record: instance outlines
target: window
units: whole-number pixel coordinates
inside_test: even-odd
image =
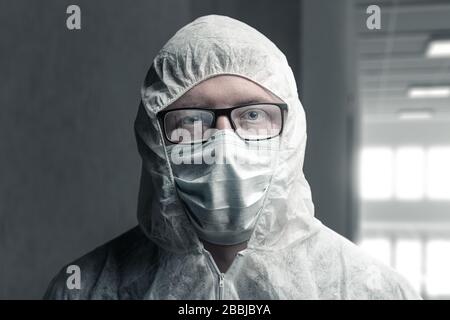
[[[393,162],[393,154],[392,149],[380,147],[364,148],[361,155],[361,169],[360,167],[361,178],[360,185],[361,195],[363,199],[374,200],[381,200],[390,198],[392,196],[393,188],[392,184]]]
[[[432,240],[427,243],[426,275],[427,273],[426,282],[426,289],[428,294],[434,296],[441,296],[450,294],[450,241],[448,240]]]
[[[388,147],[367,147],[362,150],[360,161],[360,195],[363,200],[389,200],[393,198],[402,201],[418,200],[422,199],[426,196],[429,200],[450,200],[450,146],[434,147],[427,149],[417,146],[402,146],[394,150]]]
[[[450,147],[433,147],[428,151],[427,166],[428,175],[427,178],[427,195],[430,199],[437,200],[450,200]]]
[[[362,216],[365,221],[360,245],[368,254],[392,267],[405,277],[412,286],[425,298],[450,298],[450,237],[447,232],[450,228],[450,222],[448,215],[450,208],[450,145],[438,146],[417,146],[411,145],[389,146],[369,146],[362,149],[360,160],[360,194],[363,201]],[[417,204],[407,204],[408,201],[425,201]],[[383,209],[383,214],[379,215],[371,213]],[[428,225],[428,214],[433,217]],[[447,203],[437,203],[437,201],[447,201]],[[378,203],[367,204],[374,201]]]
[[[420,292],[422,279],[423,278],[422,271],[422,242],[418,239],[399,239],[396,243],[395,267],[411,284],[417,292]]]
[[[383,263],[387,265],[391,265],[391,248],[390,244],[389,239],[381,237],[379,238],[368,238],[361,240],[360,247],[366,252],[376,259]]]
[[[402,147],[396,150],[395,165],[395,192],[396,198],[403,200],[414,200],[422,198],[424,194],[424,181],[425,159],[423,147]]]
[[[391,266],[406,278],[413,287],[425,297],[436,298],[450,298],[450,239],[431,238],[427,242],[426,237],[408,238],[403,238],[391,233],[387,233],[383,236],[371,236],[364,238],[359,245],[362,249],[375,258],[384,263]]]

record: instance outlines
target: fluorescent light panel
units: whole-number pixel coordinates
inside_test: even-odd
[[[408,90],[408,97],[413,99],[422,98],[443,98],[450,97],[450,86],[430,86],[428,87],[410,87]]]
[[[432,40],[428,45],[426,52],[426,57],[431,58],[435,58],[450,57],[450,39],[442,39],[440,40]]]

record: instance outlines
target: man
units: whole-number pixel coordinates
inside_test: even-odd
[[[143,160],[138,210],[139,226],[72,263],[79,266],[82,274],[80,290],[71,290],[66,287],[67,275],[64,268],[51,283],[45,297],[51,299],[391,299],[420,298],[397,272],[365,255],[357,246],[324,226],[315,217],[309,186],[302,171],[306,140],[306,120],[292,72],[285,57],[273,43],[257,31],[243,23],[227,17],[212,15],[199,18],[178,31],[161,50],[153,61],[142,88],[142,100],[135,123],[135,128],[139,151]]]

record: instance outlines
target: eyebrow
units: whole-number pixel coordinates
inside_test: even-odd
[[[269,101],[263,101],[260,99],[256,98],[253,98],[249,99],[243,100],[235,104],[236,105],[242,105],[256,103],[260,103],[267,102]]]
[[[265,99],[258,97],[253,97],[255,98],[251,98],[240,100],[239,100],[231,105],[232,106],[237,106],[250,104],[257,103],[271,103],[271,101],[266,101],[269,99]],[[179,108],[191,107],[192,108],[205,108],[211,107],[211,106],[205,103],[191,103],[187,102],[182,104],[178,106],[176,106],[177,110]]]

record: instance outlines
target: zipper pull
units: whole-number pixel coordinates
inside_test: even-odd
[[[224,274],[222,273],[220,274],[219,283],[219,287],[224,287]]]

